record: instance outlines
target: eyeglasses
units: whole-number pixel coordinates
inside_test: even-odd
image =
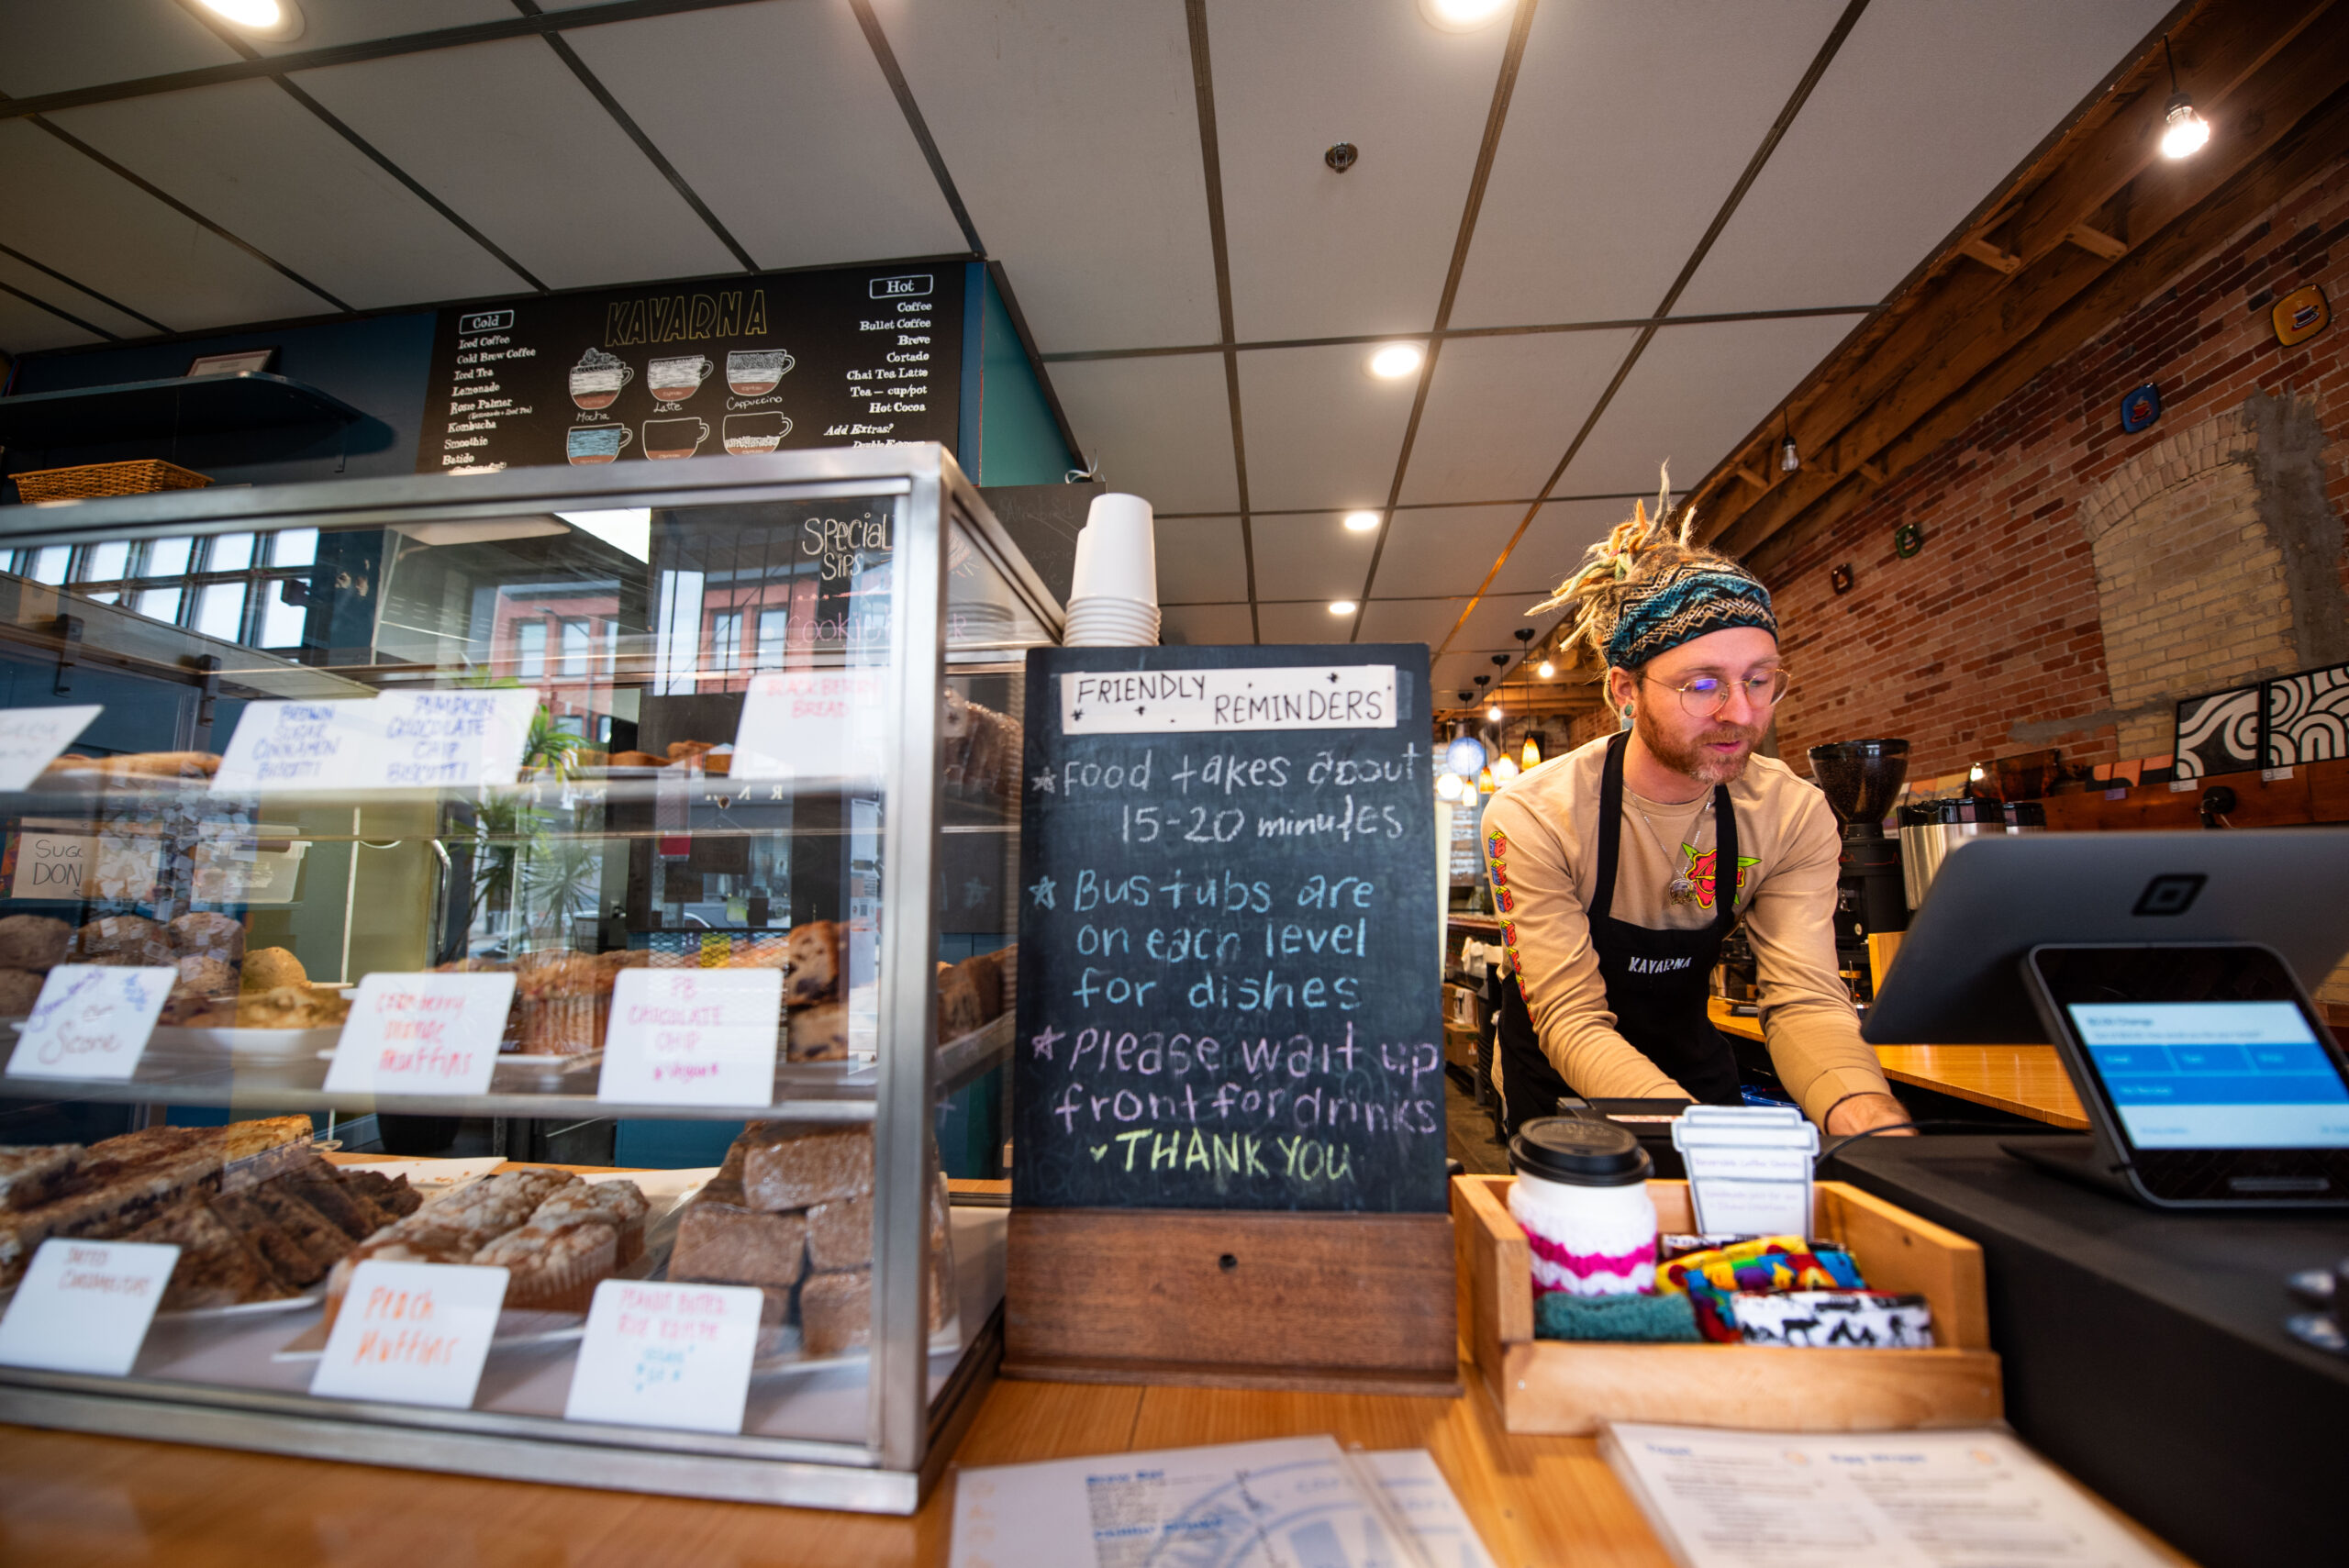
[[[1700,675],[1668,689],[1677,691],[1683,710],[1694,717],[1708,718],[1718,714],[1727,706],[1731,690],[1742,690],[1749,705],[1755,709],[1769,709],[1784,697],[1791,684],[1790,673],[1782,668],[1733,682],[1713,675]],[[1643,674],[1637,678],[1644,683],[1654,679]]]

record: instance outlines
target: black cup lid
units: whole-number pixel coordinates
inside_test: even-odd
[[[1620,1186],[1646,1181],[1652,1173],[1652,1161],[1631,1131],[1616,1123],[1564,1116],[1532,1119],[1523,1124],[1508,1147],[1514,1169],[1546,1181],[1586,1186]]]

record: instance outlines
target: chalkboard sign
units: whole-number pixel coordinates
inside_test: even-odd
[[[1034,650],[1027,659],[1013,1200],[1023,1206],[1439,1212],[1445,1207],[1442,1040],[1435,951],[1435,869],[1427,648],[1416,645]]]
[[[515,299],[440,312],[417,470],[438,473],[565,463],[579,465],[906,441],[957,442],[964,264],[949,261],[741,276]]]

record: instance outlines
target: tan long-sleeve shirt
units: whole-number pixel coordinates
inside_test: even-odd
[[[1670,1097],[1687,1092],[1616,1031],[1586,914],[1597,895],[1599,805],[1607,744],[1603,738],[1520,775],[1489,800],[1483,819],[1484,848],[1510,962],[1543,1051],[1569,1086],[1586,1098]],[[1756,756],[1730,791],[1738,816],[1737,898],[1758,964],[1763,1030],[1777,1076],[1814,1121],[1849,1094],[1890,1092],[1874,1052],[1859,1037],[1856,1016],[1838,971],[1831,918],[1836,895],[1840,832],[1821,792],[1776,760]],[[1714,878],[1711,795],[1680,806],[1647,801],[1625,787],[1612,918],[1652,929],[1689,929],[1709,924],[1731,883],[1728,866]],[[1694,869],[1700,901],[1675,905],[1666,892],[1673,877]]]

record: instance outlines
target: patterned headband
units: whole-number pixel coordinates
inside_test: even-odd
[[[1675,646],[1712,632],[1736,627],[1755,627],[1777,636],[1778,628],[1766,588],[1743,570],[1717,561],[1678,564],[1637,586],[1606,643],[1605,653],[1609,665],[1632,670]]]

